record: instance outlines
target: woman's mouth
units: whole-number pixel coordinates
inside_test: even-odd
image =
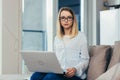
[[[66,26],[68,26],[68,24],[63,24]]]

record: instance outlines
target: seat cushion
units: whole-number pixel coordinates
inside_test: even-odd
[[[109,59],[111,55],[111,48],[112,50],[111,46],[103,45],[100,45],[96,46],[92,46],[89,50],[90,56],[90,60],[88,68],[87,79],[88,80],[94,80],[98,77],[103,73],[105,72],[108,66],[107,66],[109,63],[110,59]]]
[[[118,63],[112,67],[103,74],[96,79],[97,80],[120,80],[120,63]]]
[[[109,66],[108,65],[108,69],[109,69],[115,65],[116,64],[120,62],[120,44],[115,44],[114,47],[112,55]]]

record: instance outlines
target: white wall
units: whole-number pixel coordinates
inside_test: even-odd
[[[20,48],[20,44],[19,46],[20,38],[20,26],[21,28],[20,21],[21,18],[20,17],[21,10],[20,5],[20,1],[22,0],[1,0],[3,1],[2,4],[2,74],[16,74],[20,73],[20,52],[19,54]]]
[[[2,68],[2,0],[0,0],[0,74],[1,76]]]
[[[105,45],[114,45],[114,42],[120,40],[119,36],[120,38],[119,33],[120,32],[119,25],[120,27],[119,22],[120,22],[119,19],[120,15],[119,17],[120,13],[119,15],[120,11],[120,9],[112,9],[114,10],[110,10],[102,11],[100,13],[100,44]],[[107,34],[106,32],[107,30]]]

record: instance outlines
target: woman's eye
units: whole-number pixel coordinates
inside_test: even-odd
[[[68,16],[68,18],[73,18],[70,16]]]
[[[65,17],[61,17],[61,19],[65,19]]]

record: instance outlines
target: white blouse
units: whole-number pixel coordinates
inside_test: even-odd
[[[56,36],[54,42],[54,47],[56,54],[57,57],[60,63],[63,70],[66,71],[67,68],[75,67],[77,70],[76,76],[78,76],[82,78],[82,79],[86,78],[86,77],[85,73],[84,73],[87,68],[89,60],[89,57],[87,45],[87,41],[85,36],[84,33],[80,32],[79,32],[77,36],[73,38],[71,38],[68,36],[64,36],[63,39],[61,39]]]

